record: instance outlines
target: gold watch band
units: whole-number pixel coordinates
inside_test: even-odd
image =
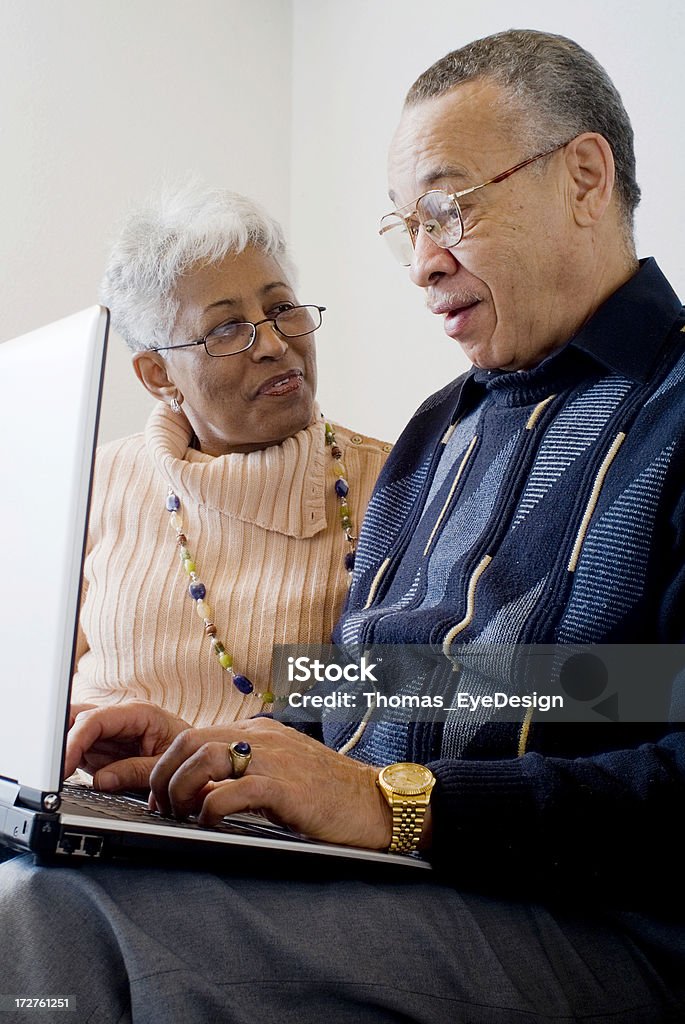
[[[376,782],[392,811],[392,832],[388,852],[407,853],[416,850],[422,835],[426,811],[429,805],[431,792],[436,782],[435,776],[426,766],[409,762],[398,762],[386,766],[380,770]]]
[[[404,798],[394,795],[392,805],[392,834],[391,841],[388,851],[402,853],[410,852],[416,850],[422,833],[425,815],[428,805],[428,798]]]

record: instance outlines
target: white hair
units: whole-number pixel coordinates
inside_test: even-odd
[[[238,254],[250,244],[276,259],[294,287],[297,272],[288,255],[283,230],[261,207],[246,196],[224,189],[209,188],[196,182],[163,187],[158,194],[128,216],[112,249],[100,288],[100,300],[110,309],[112,324],[133,352],[169,344],[179,305],[175,292],[179,280],[193,265],[217,263],[230,253]]]

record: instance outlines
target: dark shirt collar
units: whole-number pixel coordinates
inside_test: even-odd
[[[486,371],[473,367],[467,379],[471,382],[464,388],[465,396],[480,388],[501,394],[508,393],[510,402],[532,401],[552,383],[558,388],[580,373],[586,374],[588,358],[604,368],[640,383],[648,382],[670,329],[683,311],[682,304],[652,257],[640,262],[638,271],[604,302],[569,342],[532,369],[519,371]]]
[[[609,369],[643,384],[649,379],[668,332],[682,311],[682,304],[652,257],[642,260],[636,274],[608,298],[569,343]]]

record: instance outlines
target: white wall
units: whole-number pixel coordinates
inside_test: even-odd
[[[330,306],[319,340],[320,398],[326,413],[376,436],[394,438],[422,398],[448,381],[467,365],[457,345],[443,334],[441,322],[425,310],[421,293],[385,252],[377,231],[379,217],[390,209],[385,180],[386,150],[398,119],[404,94],[418,74],[446,52],[482,35],[512,27],[538,28],[571,36],[597,56],[617,85],[633,122],[637,143],[638,178],[645,194],[637,219],[639,254],[655,255],[681,295],[685,292],[685,253],[681,199],[685,138],[683,127],[685,8],[680,2],[639,3],[629,0],[577,0],[572,4],[535,0],[475,2],[436,0],[424,5],[411,0],[294,0],[294,102],[291,224],[307,300]]]
[[[466,3],[461,0],[432,0],[431,5],[399,0],[0,0],[0,261],[0,340],[93,303],[109,241],[125,208],[148,193],[162,177],[196,171],[210,182],[243,190],[265,203],[288,229],[301,270],[301,298],[330,307],[319,336],[320,398],[325,412],[367,433],[393,439],[421,399],[461,371],[465,358],[424,308],[421,294],[387,256],[377,235],[378,217],[389,209],[385,178],[386,151],[408,86],[434,60],[470,39],[511,26],[542,28],[571,35],[597,55],[621,90],[636,131],[639,179],[645,196],[637,218],[640,253],[656,254],[676,287],[685,292],[680,195],[684,147],[680,103],[683,96],[685,6],[666,0],[646,6],[633,0],[578,0],[572,5],[529,0]],[[131,375],[123,342],[112,340],[102,434],[106,438],[140,429],[148,400]]]
[[[288,228],[290,181],[292,10],[288,0],[0,0],[0,267],[0,341],[94,303],[110,239],[127,206],[147,195],[161,179],[197,172],[209,182],[245,191],[266,204]],[[124,343],[115,336],[110,346],[101,436],[106,439],[140,429],[151,401],[133,377]]]

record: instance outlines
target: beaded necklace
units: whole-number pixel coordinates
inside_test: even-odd
[[[217,628],[213,620],[213,610],[207,599],[206,586],[200,581],[197,565],[189,550],[181,513],[181,501],[170,487],[166,499],[166,508],[169,513],[169,525],[175,531],[180,560],[189,581],[188,592],[195,604],[196,613],[203,622],[205,635],[209,638],[210,645],[222,669],[227,672],[233,684],[241,694],[248,695],[254,692],[254,685],[245,675],[235,672],[231,655],[217,636]],[[349,493],[346,468],[342,460],[342,451],[336,443],[334,427],[325,421],[325,443],[331,453],[335,478],[334,490],[338,501],[340,521],[349,549],[344,556],[344,565],[350,576],[354,566],[356,538],[352,535],[352,522],[347,498]],[[275,698],[271,691],[255,694],[265,703],[273,703]]]

